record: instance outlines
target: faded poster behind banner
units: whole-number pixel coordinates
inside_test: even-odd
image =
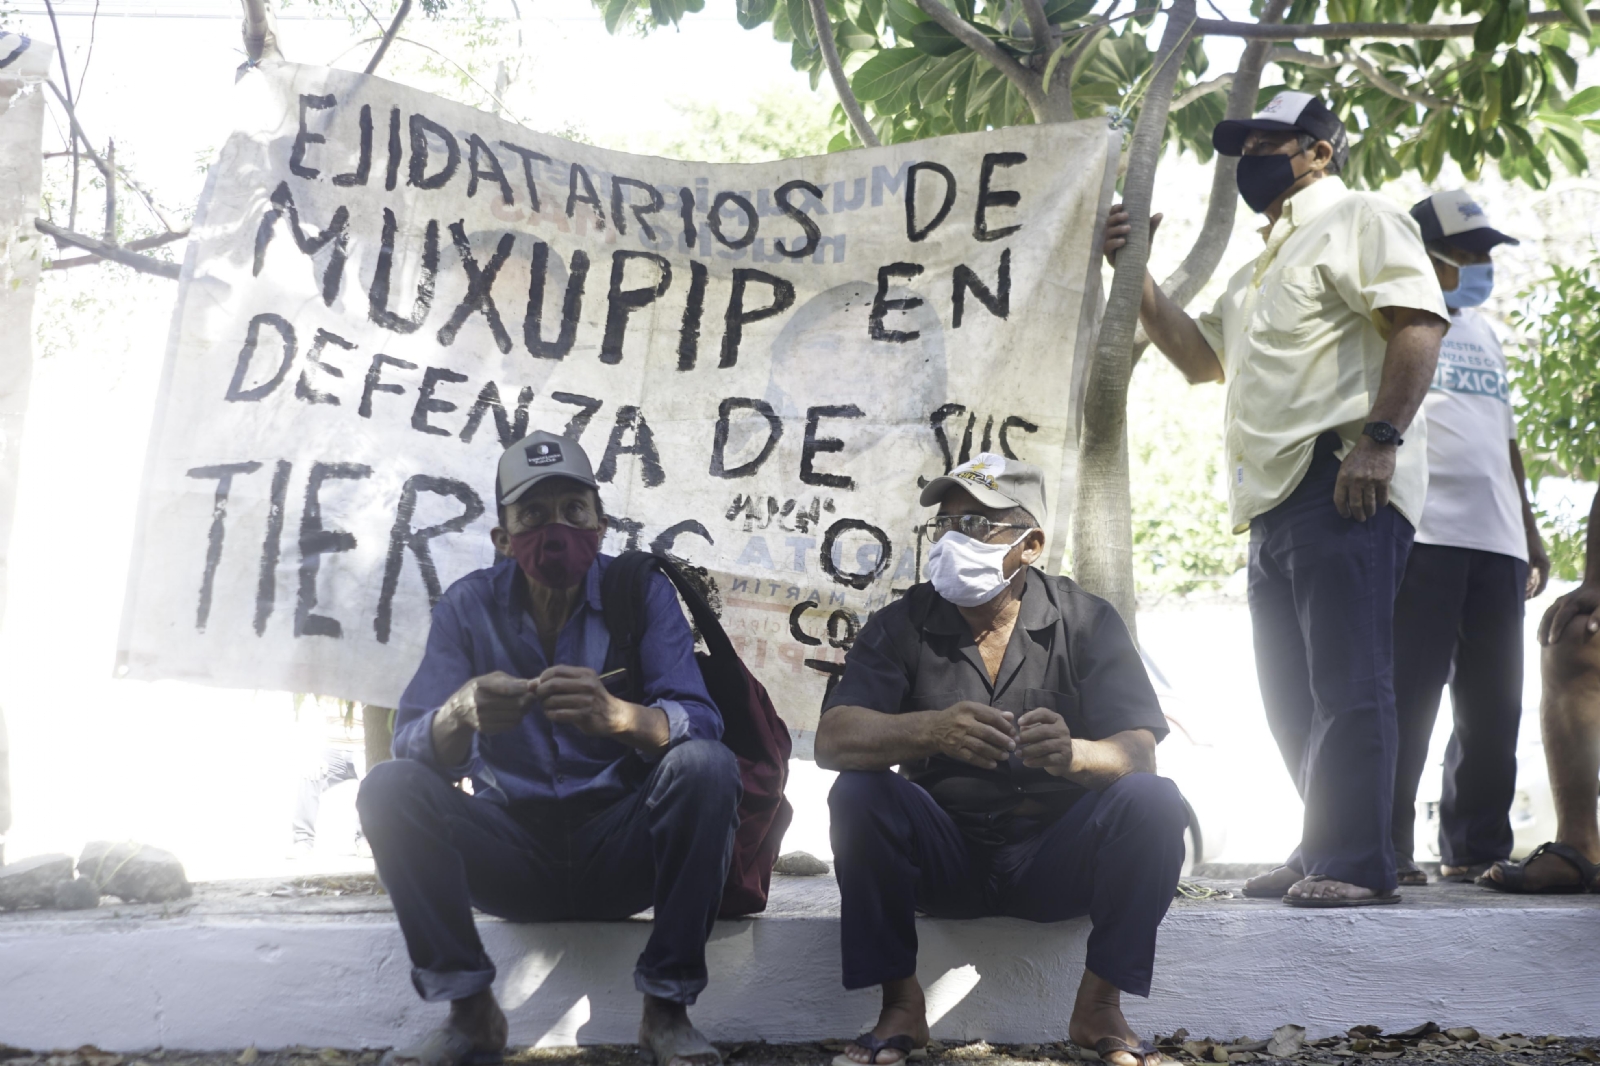
[[[1075,464],[1080,354],[1087,349],[1098,299],[1095,232],[1109,200],[1116,145],[1104,122],[1022,128],[759,165],[711,165],[633,156],[564,141],[374,78],[307,66],[252,71],[239,85],[239,126],[214,165],[189,249],[151,450],[121,645],[123,675],[322,693],[393,706],[416,666],[428,631],[430,601],[459,576],[491,562],[494,466],[502,449],[537,427],[579,438],[593,460],[612,525],[605,549],[665,548],[712,572],[725,625],[807,750],[823,691],[860,624],[917,575],[918,481],[985,449],[1041,464],[1049,476],[1053,549],[1061,549]]]

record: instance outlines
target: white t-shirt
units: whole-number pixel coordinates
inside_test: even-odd
[[[1517,433],[1510,405],[1505,359],[1499,341],[1482,315],[1470,308],[1451,312],[1449,331],[1442,342],[1436,374],[1422,408],[1427,422],[1428,484],[1425,506],[1415,536],[1415,542],[1482,550],[1527,559],[1527,546],[1519,490],[1510,464],[1509,443]]]

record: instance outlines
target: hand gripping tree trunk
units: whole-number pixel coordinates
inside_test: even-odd
[[[1086,589],[1109,600],[1134,630],[1136,594],[1132,565],[1132,534],[1126,406],[1136,328],[1149,250],[1149,219],[1154,180],[1183,49],[1196,19],[1195,0],[1176,0],[1167,10],[1167,19],[1154,70],[1130,145],[1123,197],[1133,227],[1126,244],[1118,254],[1086,392],[1080,438],[1078,487],[1073,522],[1073,567],[1076,578]]]

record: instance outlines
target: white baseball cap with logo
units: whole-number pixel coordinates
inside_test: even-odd
[[[506,450],[499,461],[497,480],[497,502],[502,506],[513,503],[536,484],[552,477],[568,478],[593,488],[598,488],[588,456],[576,441],[544,431],[536,431]]]
[[[931,480],[923,489],[919,501],[922,506],[937,505],[951,488],[960,488],[969,494],[983,507],[996,510],[1020,507],[1027,511],[1042,528],[1048,519],[1042,471],[1037,466],[1001,455],[985,452],[952,469],[949,473]]]

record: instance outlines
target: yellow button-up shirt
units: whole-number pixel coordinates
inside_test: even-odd
[[[1447,320],[1442,293],[1415,220],[1381,194],[1351,192],[1337,177],[1324,177],[1290,197],[1258,260],[1236,272],[1211,311],[1198,317],[1199,328],[1219,357],[1227,384],[1224,436],[1234,532],[1245,532],[1252,519],[1284,501],[1306,475],[1318,435],[1333,429],[1342,437],[1341,459],[1357,441],[1379,390],[1390,324],[1379,311],[1398,307],[1430,311]],[[1427,476],[1425,424],[1419,411],[1398,451],[1390,502],[1415,525],[1425,500]]]

